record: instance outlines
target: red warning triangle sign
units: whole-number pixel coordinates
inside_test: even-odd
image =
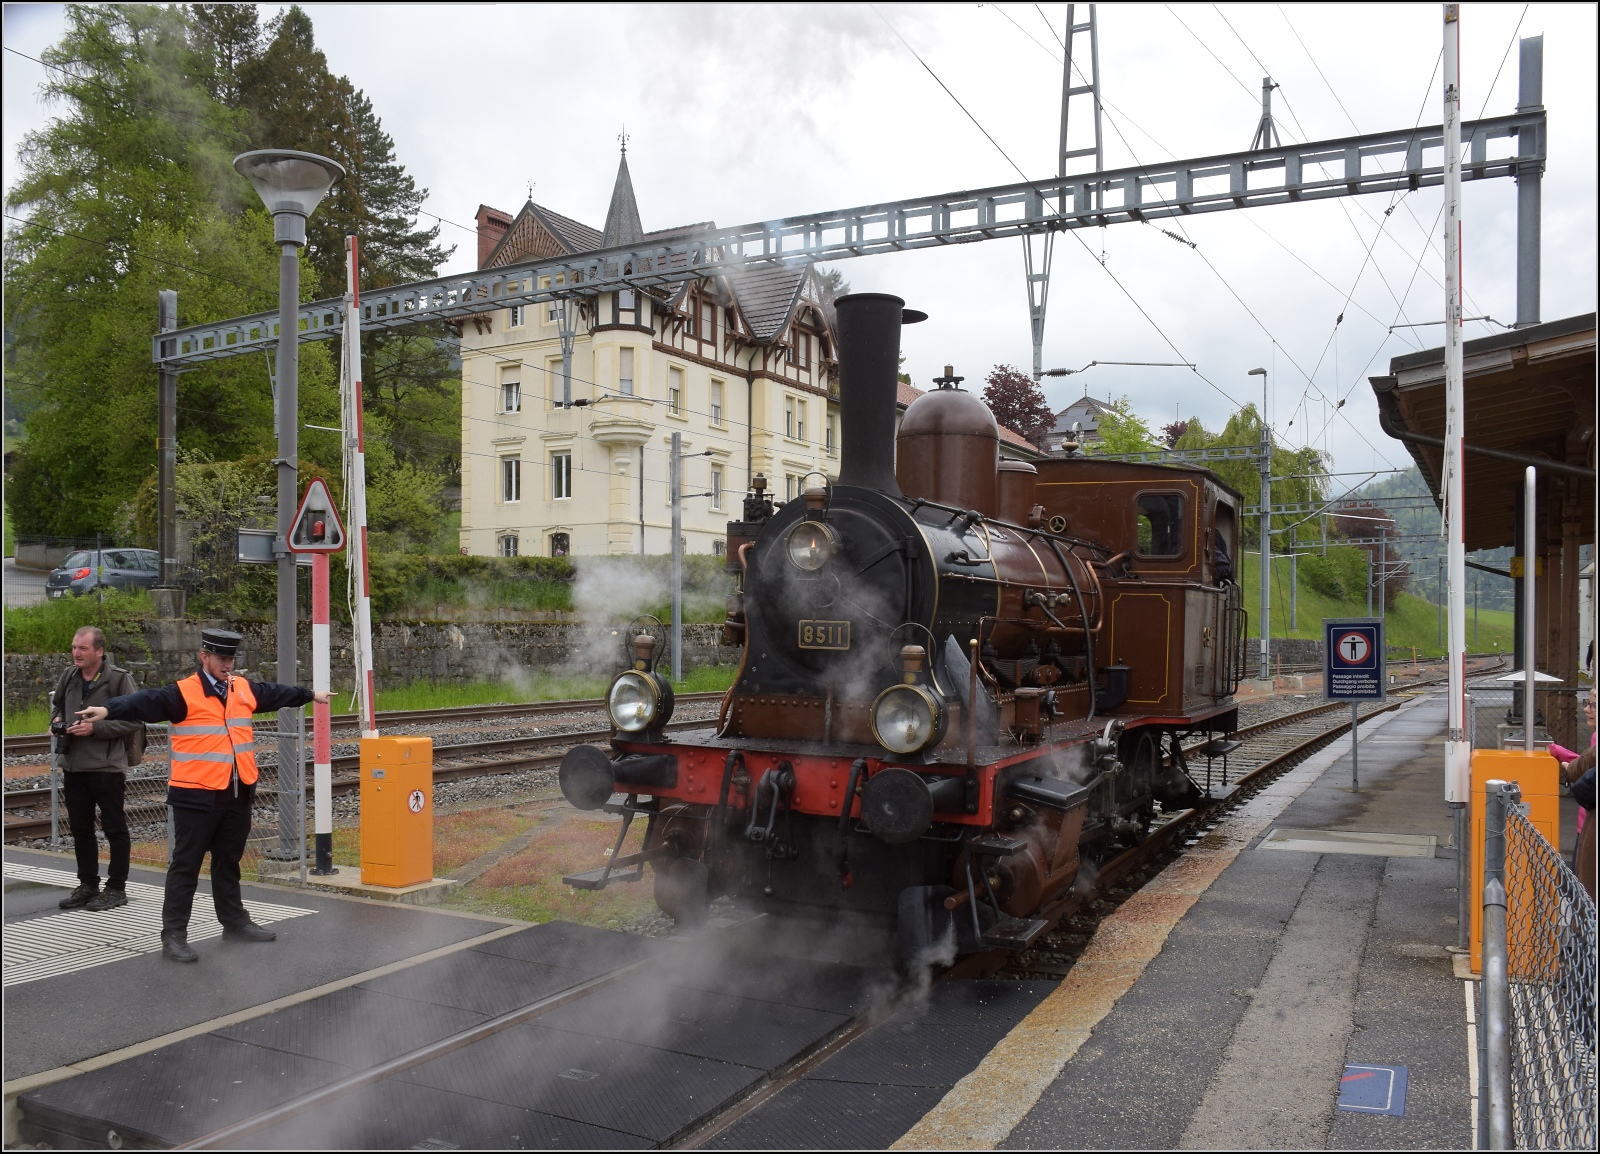
[[[345,548],[345,533],[329,489],[321,478],[313,478],[308,485],[289,531],[288,547],[291,551],[305,553],[333,553]]]

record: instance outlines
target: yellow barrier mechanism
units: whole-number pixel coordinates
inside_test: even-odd
[[[431,737],[364,737],[360,743],[360,834],[361,880],[363,884],[397,888],[429,882],[433,876],[433,794]]]
[[[1479,749],[1472,753],[1471,834],[1472,886],[1469,903],[1471,911],[1470,959],[1472,972],[1482,972],[1482,896],[1484,881],[1485,796],[1487,781],[1500,780],[1517,783],[1531,823],[1559,853],[1560,847],[1559,802],[1560,798],[1560,771],[1556,758],[1546,751]],[[1508,877],[1508,903],[1514,903],[1519,895],[1509,892],[1510,881]]]

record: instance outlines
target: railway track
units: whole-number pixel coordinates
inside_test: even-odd
[[[608,742],[612,730],[604,729],[547,735],[485,740],[434,747],[434,783],[557,768],[565,751],[575,744]],[[48,786],[6,790],[4,797],[6,815],[3,833],[7,842],[27,840],[49,835],[50,823],[47,813],[50,791]],[[334,756],[332,791],[335,798],[359,791],[359,754]],[[131,818],[148,809],[152,819],[165,820],[164,790],[157,796],[126,803]],[[668,732],[705,726],[704,719],[669,723],[665,728]],[[258,788],[258,799],[276,795],[273,786]],[[11,816],[16,811],[35,811],[46,810],[43,816],[36,812],[23,816]],[[146,778],[155,784],[164,784],[164,778]]]
[[[1310,754],[1351,731],[1345,702],[1332,702],[1264,721],[1235,732],[1242,744],[1230,754],[1230,771],[1219,783],[1225,792],[1215,800],[1174,814],[1153,829],[1141,844],[1127,849],[1102,864],[1093,889],[1083,893],[1074,892],[1042,912],[1050,927],[1037,940],[1043,944],[1066,922],[1095,907],[1095,903],[1122,889],[1115,903],[1093,916],[1094,925],[1139,888],[1123,884],[1141,872],[1156,866],[1210,830],[1228,814]],[[950,972],[955,977],[988,977],[999,973],[1022,978],[1059,979],[1072,969],[1070,963],[1029,960],[1027,956],[1040,948],[1017,954],[999,951],[965,957]],[[1436,678],[1395,686],[1392,700],[1361,709],[1359,719],[1363,722],[1402,707],[1421,690],[1448,680]],[[1076,955],[1077,950],[1043,946],[1051,953]],[[1329,727],[1325,716],[1336,712],[1342,719]],[[1200,779],[1191,763],[1190,775]],[[1082,927],[1092,936],[1092,927]]]
[[[502,705],[452,707],[428,710],[379,711],[378,720],[384,726],[441,724],[531,717],[604,708],[604,698],[586,698]],[[49,752],[50,734],[44,733],[8,736],[4,737],[4,756],[46,756]],[[334,734],[350,734],[358,729],[355,715],[337,715],[331,720]],[[721,700],[722,692],[679,694],[675,700],[679,705]],[[152,742],[165,740],[165,725],[148,727]]]
[[[435,783],[555,768],[571,745],[609,741],[609,728],[553,735],[490,739],[435,747]],[[1204,784],[1228,789],[1271,766],[1252,760],[1252,740],[1263,734],[1301,735],[1313,741],[1348,731],[1348,722],[1329,732],[1315,727],[1314,718],[1346,709],[1345,703],[1325,703],[1243,728],[1234,735],[1244,743],[1219,763],[1212,758],[1205,769]],[[25,841],[49,835],[49,787],[33,787],[6,790],[4,835],[7,842]],[[333,757],[333,796],[346,796],[359,790],[359,754]],[[481,719],[499,716],[528,716],[509,711],[562,712],[581,706],[598,707],[597,700],[570,702],[538,703],[528,706],[487,707],[504,713],[469,707]],[[148,808],[155,819],[161,817],[164,804],[159,797],[128,803],[130,816]],[[384,720],[397,725],[395,717],[457,715],[454,709],[392,714]],[[1178,820],[1198,811],[1185,811],[1153,832],[1146,845],[1159,841]],[[1437,683],[1443,678],[1396,684],[1396,692]],[[668,731],[702,727],[704,720],[671,722]],[[687,695],[682,701],[718,700],[720,693]],[[1186,746],[1186,754],[1198,754],[1205,744],[1199,741]],[[1191,772],[1200,780],[1199,763],[1191,763]],[[276,792],[269,787],[258,791],[263,798]],[[1138,867],[1130,863],[1124,873]]]

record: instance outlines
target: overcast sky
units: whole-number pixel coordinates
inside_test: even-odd
[[[1054,175],[1065,5],[822,6],[354,5],[307,5],[331,67],[366,91],[457,249],[446,271],[471,268],[477,251],[469,226],[480,202],[513,211],[527,197],[598,227],[604,221],[623,127],[642,218],[649,230],[703,219],[726,225],[1016,181],[1012,160],[1032,177]],[[1193,361],[1215,387],[1183,369],[1097,368],[1044,386],[1058,409],[1087,389],[1100,399],[1124,394],[1157,426],[1181,414],[1218,428],[1238,401],[1261,398],[1252,366],[1271,370],[1270,418],[1288,442],[1326,444],[1341,471],[1409,464],[1407,454],[1379,431],[1367,375],[1385,371],[1389,357],[1442,341],[1442,327],[1387,331],[1391,324],[1439,320],[1443,311],[1439,189],[1405,195],[1386,219],[1390,195],[1205,215],[1182,223],[1197,251],[1136,223],[1059,238],[1044,351],[1046,367],[1080,367],[1091,361]],[[1441,122],[1441,5],[1099,5],[1098,14],[1107,167],[1243,150],[1256,129],[1262,75],[1281,84],[1273,105],[1285,143]],[[1544,34],[1550,160],[1543,184],[1543,320],[1594,310],[1596,299],[1596,10],[1593,5],[1462,5],[1462,91],[1467,118],[1514,111],[1518,70],[1513,35]],[[907,369],[922,387],[948,362],[974,383],[994,364],[1032,361],[1019,239],[844,261],[839,267],[853,289],[896,292],[931,318],[906,332]],[[1504,178],[1464,186],[1466,314],[1515,318],[1515,186]],[[45,69],[8,51],[4,71],[5,185],[14,183],[18,141],[52,114],[37,98]],[[34,57],[61,34],[61,7],[5,5],[5,46]],[[912,54],[913,48],[998,144],[990,142]],[[1332,400],[1349,397],[1342,415],[1327,422]],[[1501,330],[1477,321],[1468,339]]]

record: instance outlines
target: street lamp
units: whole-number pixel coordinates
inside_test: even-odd
[[[1260,679],[1264,681],[1270,677],[1270,496],[1271,439],[1266,417],[1268,377],[1266,368],[1257,367],[1248,371],[1248,376],[1261,376],[1263,383],[1263,404],[1260,415],[1261,429],[1261,446],[1258,462],[1260,473],[1260,494],[1259,503],[1261,519],[1260,530],[1261,547],[1260,594]]]
[[[293,685],[297,680],[297,572],[294,554],[287,547],[288,536],[298,501],[298,310],[299,280],[298,249],[306,244],[306,220],[333,186],[345,177],[345,169],[335,161],[315,154],[289,150],[257,150],[236,156],[233,167],[253,185],[274,220],[274,242],[280,246],[279,289],[279,334],[276,372],[277,482],[277,537],[274,544],[278,562],[277,628],[277,682]],[[277,857],[298,857],[301,850],[299,791],[283,788],[283,767],[300,765],[298,742],[299,709],[285,709],[278,712],[279,834]]]

